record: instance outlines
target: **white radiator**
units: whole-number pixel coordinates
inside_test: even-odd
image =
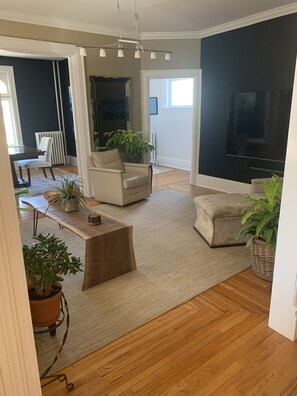
[[[36,144],[38,148],[39,144],[42,137],[53,137],[52,151],[52,155],[51,159],[52,161],[52,165],[60,165],[62,164],[66,165],[66,159],[64,141],[64,132],[60,131],[47,131],[43,132],[36,132],[35,134]]]
[[[156,143],[156,134],[152,129],[150,132],[150,143],[154,145],[155,148],[156,149],[151,152],[151,162],[152,164],[157,166],[158,165],[157,161],[156,152],[157,148]]]

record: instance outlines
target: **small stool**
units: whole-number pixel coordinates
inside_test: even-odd
[[[245,240],[237,240],[235,239],[240,229],[243,210],[249,204],[241,202],[246,198],[243,194],[235,193],[224,193],[220,194],[214,194],[194,197],[194,201],[197,212],[197,219],[194,228],[204,239],[209,245],[211,247],[238,245],[244,244]]]

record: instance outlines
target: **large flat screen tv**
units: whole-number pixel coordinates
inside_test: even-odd
[[[229,103],[229,108],[227,134],[227,154],[241,157],[285,162],[285,160],[292,94],[292,90],[269,90],[267,91],[241,92],[234,93],[230,98]]]

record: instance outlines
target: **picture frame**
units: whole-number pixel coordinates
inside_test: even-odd
[[[150,97],[150,115],[158,115],[158,98],[156,97]]]

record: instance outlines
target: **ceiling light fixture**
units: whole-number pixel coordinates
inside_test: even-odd
[[[100,48],[99,55],[101,57],[106,57],[106,52],[104,48]]]
[[[135,35],[134,40],[130,39],[123,39],[121,29],[121,9],[120,0],[117,0],[118,26],[118,37],[117,41],[111,44],[100,47],[90,46],[88,45],[80,46],[80,55],[85,56],[87,55],[86,48],[100,48],[99,55],[101,57],[107,57],[106,50],[116,50],[118,58],[124,58],[124,51],[134,51],[134,59],[140,59],[142,54],[146,52],[150,52],[150,59],[154,60],[157,59],[157,53],[164,54],[164,59],[168,61],[171,60],[172,51],[159,50],[145,49],[141,43],[138,39],[138,22],[140,18],[140,15],[137,11],[137,0],[135,0],[134,9],[134,25]]]

